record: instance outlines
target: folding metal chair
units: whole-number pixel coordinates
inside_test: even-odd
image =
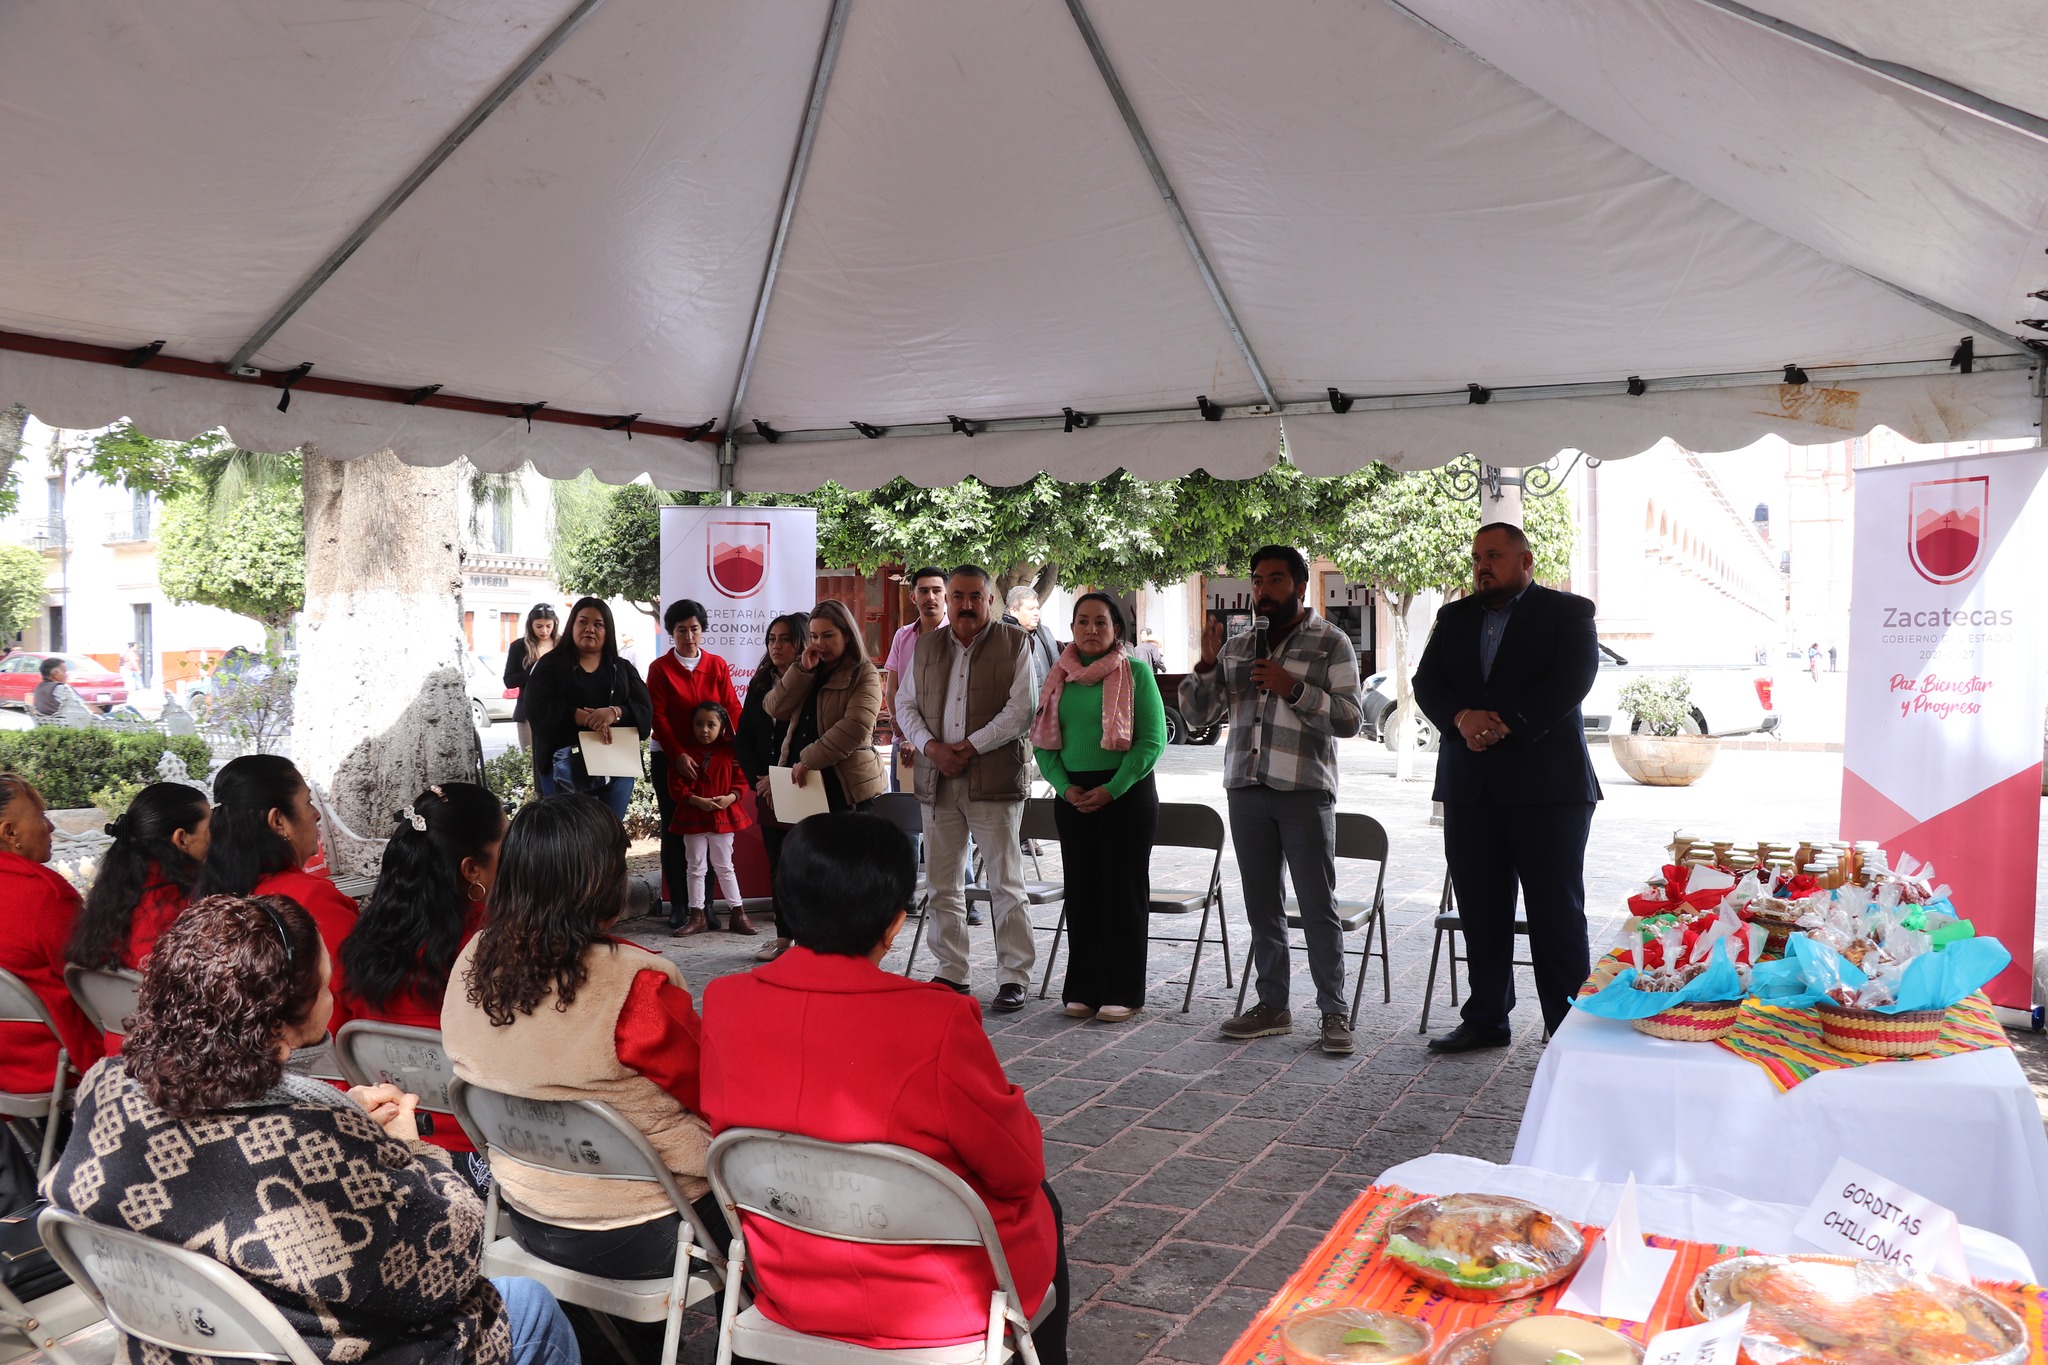
[[[1020,817],[1020,838],[1033,841],[1056,841],[1058,837],[1052,813],[1052,800],[1048,798],[1026,798]],[[1038,852],[1028,851],[1036,877],[1026,880],[1024,887],[1027,906],[1035,907],[1065,901],[1065,882],[1044,880]],[[977,847],[968,885],[964,886],[964,904],[970,908],[977,904],[992,904],[992,892],[986,884],[985,864]],[[919,926],[914,935],[904,974],[911,974],[919,951],[926,917],[921,911],[929,905],[930,891],[927,878],[921,872],[919,886],[921,901]],[[1065,924],[1063,907],[1058,925]],[[1055,927],[1055,948],[1060,930]]]
[[[126,1336],[170,1351],[201,1357],[289,1362],[293,1365],[323,1365],[278,1308],[238,1274],[210,1256],[51,1208],[43,1211],[37,1223],[44,1241],[59,1264],[104,1310],[109,1321]]]
[[[75,1365],[74,1358],[61,1344],[65,1338],[104,1321],[105,1314],[86,1292],[69,1279],[39,1237],[35,1216],[41,1206],[35,1205],[0,1216],[0,1272],[0,1296],[0,1362],[10,1362],[38,1352],[55,1365]]]
[[[1387,951],[1387,924],[1384,901],[1384,884],[1390,840],[1383,826],[1374,817],[1352,812],[1336,812],[1334,857],[1377,863],[1374,891],[1368,900],[1340,900],[1335,904],[1341,930],[1347,936],[1363,927],[1366,931],[1364,945],[1355,955],[1347,949],[1345,955],[1359,957],[1348,1026],[1355,1029],[1364,982],[1377,941],[1383,972],[1383,1003],[1391,1003],[1391,977]],[[1235,1013],[1242,1014],[1253,967],[1250,943],[1242,969]],[[1296,930],[1303,928],[1298,897],[1289,895],[1284,902],[1286,928]],[[1306,951],[1306,947],[1289,942],[1289,951]]]
[[[373,1020],[355,1020],[345,1025],[334,1037],[335,1058],[344,1077],[353,1087],[389,1083],[420,1097],[420,1108],[455,1123],[449,1093],[455,1076],[439,1031]]]
[[[1418,1033],[1427,1033],[1440,957],[1447,943],[1451,951],[1448,978],[1451,1004],[1458,1004],[1457,974],[1459,965],[1464,959],[1458,951],[1458,939],[1463,931],[1462,921],[1457,911],[1454,885],[1447,869],[1440,895],[1439,912],[1434,920],[1434,936],[1430,967],[1425,988],[1425,996]],[[1518,937],[1527,937],[1530,928],[1526,919],[1516,919],[1512,932]],[[1533,960],[1515,957],[1510,965],[1534,968]]]
[[[68,963],[64,970],[64,977],[68,991],[87,1017],[102,1034],[125,1038],[127,1022],[134,1017],[141,973],[125,968],[93,969]]]
[[[46,1092],[0,1092],[0,1116],[8,1120],[40,1120],[43,1128],[37,1174],[39,1181],[48,1171],[54,1157],[59,1121],[68,1099],[67,1090],[71,1060],[54,1021],[42,1001],[28,985],[12,973],[0,969],[0,1023],[27,1023],[41,1026],[58,1042],[51,1088]]]
[[[659,1185],[680,1219],[673,1273],[664,1279],[626,1280],[595,1275],[558,1265],[528,1251],[511,1236],[501,1237],[485,1251],[484,1274],[491,1276],[524,1276],[540,1281],[562,1302],[576,1304],[600,1314],[642,1323],[666,1322],[661,1365],[674,1365],[679,1347],[682,1309],[716,1295],[725,1282],[726,1257],[711,1241],[673,1174],[643,1134],[608,1105],[596,1100],[534,1100],[504,1094],[453,1077],[446,1098],[458,1122],[493,1166],[501,1160],[565,1176],[600,1181],[635,1181]],[[485,1228],[496,1229],[499,1217],[499,1183],[494,1174],[488,1191]],[[702,1262],[702,1271],[693,1273],[692,1259]]]
[[[735,1355],[782,1365],[1000,1365],[1015,1353],[1031,1365],[1038,1361],[1029,1334],[1057,1305],[1052,1287],[1035,1315],[1026,1317],[1000,1239],[984,1201],[965,1181],[929,1156],[891,1144],[838,1144],[787,1133],[737,1127],[715,1138],[707,1157],[707,1173],[733,1232],[715,1365],[729,1365]],[[995,1280],[984,1339],[942,1347],[881,1349],[805,1334],[768,1319],[757,1307],[739,1308],[741,1282],[749,1276],[743,1218],[757,1218],[822,1238],[863,1244],[980,1247],[988,1253]]]

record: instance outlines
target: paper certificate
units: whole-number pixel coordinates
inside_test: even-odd
[[[792,779],[792,768],[770,767],[770,794],[776,820],[784,825],[793,825],[810,816],[827,813],[829,808],[822,775],[814,771],[807,773],[807,783],[799,788]]]
[[[642,773],[640,736],[631,728],[615,728],[612,732],[612,741],[608,744],[602,741],[596,732],[587,730],[579,732],[579,746],[588,776],[592,778],[640,778]]]

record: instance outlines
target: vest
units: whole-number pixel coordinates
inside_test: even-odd
[[[998,621],[990,624],[973,648],[967,673],[966,732],[970,735],[991,721],[1007,703],[1028,638],[1019,628]],[[944,716],[954,669],[953,637],[950,626],[926,633],[917,642],[913,657],[916,707],[932,736],[944,734]],[[971,759],[963,780],[967,782],[969,799],[980,801],[1021,801],[1027,793],[1026,744],[1023,736]],[[935,804],[940,773],[930,762],[918,761],[914,768],[917,796],[925,805]]]
[[[497,1027],[467,997],[466,977],[483,934],[464,947],[454,967],[442,1014],[443,1042],[457,1076],[509,1095],[542,1100],[596,1099],[609,1104],[648,1139],[692,1201],[709,1191],[703,1174],[710,1137],[709,1125],[658,1085],[619,1062],[615,1040],[617,1022],[635,976],[644,969],[662,972],[679,987],[686,985],[679,968],[662,956],[627,945],[600,943],[586,953],[589,975],[566,1012],[557,1009],[552,989],[530,1014],[516,1015],[511,1024]],[[629,1226],[672,1212],[672,1204],[656,1184],[633,1181],[594,1181],[493,1158],[490,1168],[510,1205],[535,1219],[571,1228],[605,1229]]]

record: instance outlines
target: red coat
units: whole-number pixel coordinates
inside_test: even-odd
[[[1041,1187],[1046,1175],[1041,1131],[1020,1089],[1008,1082],[981,1023],[979,1004],[943,986],[886,973],[863,958],[819,955],[797,946],[769,965],[711,981],[704,993],[702,1111],[716,1133],[735,1127],[759,1127],[840,1142],[887,1142],[920,1151],[962,1176],[987,1202],[1027,1313],[1036,1312],[1051,1282],[1058,1252],[1053,1214]],[[994,1277],[980,1249],[883,1246],[834,1241],[748,1218],[745,1229],[763,1314],[794,1329],[885,1349],[946,1344],[979,1338],[985,1331]]]
[[[726,660],[707,651],[700,651],[696,666],[685,668],[671,651],[661,654],[647,670],[647,684],[652,707],[653,737],[657,748],[669,755],[694,746],[690,720],[698,704],[709,701],[725,706],[732,726],[737,727],[742,709]]]
[[[730,833],[752,827],[753,821],[741,799],[720,810],[703,810],[687,804],[687,796],[714,798],[726,795],[741,797],[750,788],[739,766],[734,746],[728,741],[708,746],[691,744],[669,753],[686,752],[696,759],[699,773],[694,781],[684,782],[673,764],[668,769],[671,792],[676,805],[669,830],[674,833]]]
[[[71,997],[63,978],[67,950],[82,898],[59,873],[14,853],[0,851],[0,967],[21,979],[49,1010],[73,1068],[82,1073],[103,1055],[103,1039]],[[52,1086],[59,1043],[38,1023],[0,1023],[0,1091],[24,1094],[47,1092]]]
[[[280,895],[292,899],[312,916],[329,955],[332,971],[330,987],[335,999],[334,1015],[329,1026],[330,1031],[338,1030],[350,1017],[346,1006],[339,951],[342,943],[353,928],[359,911],[356,902],[338,889],[330,879],[297,869],[288,869],[264,875],[252,890],[251,895]]]
[[[189,892],[173,883],[162,880],[160,871],[153,865],[148,882],[132,915],[129,939],[122,958],[122,966],[139,971],[151,952],[157,939],[171,925],[190,903]]]

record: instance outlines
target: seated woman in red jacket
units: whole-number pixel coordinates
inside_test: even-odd
[[[55,1022],[71,1070],[81,1074],[103,1055],[102,1037],[71,997],[63,979],[66,952],[80,904],[79,895],[64,878],[47,866],[52,853],[52,826],[39,793],[25,778],[0,772],[0,968],[18,977],[42,1002]],[[51,1090],[60,1043],[39,1023],[0,1023],[0,1092],[35,1094]]]
[[[69,962],[90,968],[140,970],[159,936],[190,903],[192,888],[209,847],[211,804],[205,791],[183,783],[159,782],[141,788],[124,814],[105,827],[115,843],[104,853],[69,945]]]
[[[916,879],[915,855],[900,830],[872,814],[836,813],[806,819],[786,837],[776,882],[777,904],[791,907],[795,946],[770,964],[712,981],[705,990],[701,1097],[714,1134],[738,1126],[784,1131],[840,1143],[881,1142],[909,1147],[949,1167],[978,1192],[989,1208],[1027,1315],[1036,1313],[1050,1288],[1058,1300],[1032,1337],[1043,1365],[1064,1365],[1069,1294],[1059,1208],[1046,1181],[1041,1131],[1019,1088],[1009,1083],[982,1027],[978,1003],[943,985],[891,975],[878,967],[903,924]],[[993,1274],[980,1248],[893,1246],[840,1242],[749,1219],[745,1229],[762,1314],[796,1330],[880,1348],[924,1347],[978,1339],[986,1329]]]
[[[359,907],[328,878],[302,870],[320,850],[319,818],[304,778],[288,758],[256,753],[226,763],[214,780],[215,809],[210,822],[210,843],[191,897],[193,902],[215,894],[243,896],[282,895],[294,900],[313,917],[333,965],[336,1003],[330,1027],[337,1030],[348,1018],[341,1000],[343,987],[340,947],[356,923]]]

